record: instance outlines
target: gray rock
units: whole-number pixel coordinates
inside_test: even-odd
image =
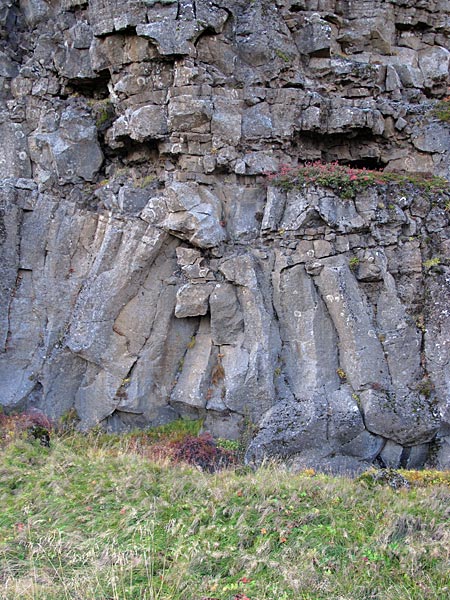
[[[224,404],[230,409],[243,415],[247,413],[250,419],[259,420],[264,413],[274,402],[274,393],[273,366],[280,349],[280,338],[273,326],[267,327],[271,320],[270,310],[266,305],[263,293],[258,284],[257,274],[258,262],[251,254],[230,258],[221,263],[220,270],[228,281],[242,287],[237,288],[238,301],[244,317],[244,334],[240,344],[235,347],[222,346],[225,375],[225,393]]]
[[[366,250],[361,254],[361,258],[357,257],[358,262],[355,268],[353,268],[350,262],[350,266],[354,272],[356,277],[360,281],[368,282],[371,281],[378,281],[382,279],[385,268],[385,264],[384,255],[378,250],[374,251],[370,250]]]
[[[161,139],[168,131],[166,111],[164,107],[156,105],[148,105],[135,110],[129,109],[113,123],[112,129],[107,135],[113,142],[127,136],[134,140],[141,142],[152,139]]]
[[[206,188],[195,184],[186,184],[173,182],[166,190],[167,198],[167,207],[170,213],[164,220],[162,224],[165,230],[201,248],[208,248],[216,246],[226,239],[226,233],[220,223],[221,219],[221,207],[218,198]]]
[[[213,112],[212,102],[208,99],[202,98],[196,98],[190,95],[181,95],[170,99],[168,107],[168,126],[170,131],[188,132],[193,131],[203,132],[209,130],[210,123]]]
[[[447,301],[450,283],[450,275],[448,267],[444,267],[442,274],[430,274],[426,279],[427,292],[432,300],[427,309],[425,320],[425,351],[427,370],[432,382],[438,403],[437,409],[444,429],[450,427],[450,375],[448,367],[450,360],[450,314]]]
[[[431,123],[430,125],[415,134],[412,138],[413,143],[415,147],[424,152],[441,153],[445,153],[450,145],[450,134],[449,130],[438,123]]]
[[[241,137],[242,117],[242,109],[241,102],[236,91],[230,89],[226,95],[217,95],[213,97],[213,110],[211,122],[211,131],[212,135],[218,138],[221,142],[235,146],[239,143]]]
[[[17,66],[5,53],[0,51],[0,77],[11,78],[15,77],[18,73]]]
[[[211,411],[206,417],[203,426],[203,428],[217,438],[236,440],[241,439],[244,426],[243,418],[239,415],[235,414],[218,414]]]
[[[224,215],[226,222],[226,227],[231,239],[237,240],[242,239],[254,239],[259,233],[261,224],[260,219],[264,210],[265,196],[265,191],[257,187],[250,188],[243,186],[229,186],[224,203]]]
[[[66,344],[74,353],[95,364],[103,364],[114,374],[124,377],[134,362],[133,353],[127,345],[126,336],[121,335],[121,328],[116,328],[115,321],[121,310],[135,294],[145,275],[148,263],[153,262],[166,238],[165,233],[141,222],[130,223],[130,227],[122,228],[119,221],[112,219],[106,224],[101,249],[79,294],[72,318],[72,323]]]
[[[92,0],[89,4],[89,18],[93,28],[94,34],[99,36],[117,31],[123,31],[130,27],[134,27],[140,23],[145,23],[147,11],[146,2],[138,0],[127,6],[125,11],[123,3],[118,0]],[[163,7],[161,16],[166,16],[167,14],[176,13],[177,8],[174,1],[167,6]]]
[[[190,317],[204,315],[209,311],[209,297],[214,288],[214,284],[185,284],[177,291],[177,300],[175,310],[175,316],[178,318]]]
[[[338,231],[345,232],[360,228],[364,223],[362,218],[356,211],[352,201],[343,203],[336,195],[329,191],[319,190],[308,190],[307,197],[304,191],[294,190],[288,192],[285,210],[280,224],[281,228],[290,230],[308,226],[311,223],[315,224],[319,223],[325,225],[336,227]]]
[[[211,312],[211,328],[212,340],[215,345],[232,344],[236,344],[243,330],[244,320],[234,286],[226,283],[220,283],[215,286],[214,290],[211,294],[209,300]]]
[[[202,2],[197,9],[197,19],[194,18],[193,4],[189,3],[182,4],[179,14],[172,10],[165,17],[158,11],[152,11],[152,16],[156,15],[156,19],[146,24],[137,25],[136,31],[137,35],[150,39],[157,47],[160,55],[191,55],[195,54],[194,44],[201,35],[209,29],[219,33],[228,19],[228,13],[217,6]]]
[[[16,177],[31,178],[31,167],[26,133],[22,125],[18,123],[8,121],[0,122],[0,134],[2,141],[2,149],[0,155],[0,178]]]
[[[78,415],[82,415],[81,429],[86,430],[94,426],[105,419],[113,413],[117,406],[116,391],[120,388],[122,381],[122,377],[112,374],[105,370],[100,369],[95,364],[89,365],[83,381],[76,393],[74,405]],[[92,402],[93,397],[96,401]]]
[[[437,437],[437,447],[436,458],[435,463],[436,467],[442,470],[448,470],[450,467],[450,435],[442,435]]]
[[[448,225],[448,215],[446,210],[440,207],[434,206],[428,214],[427,219],[426,228],[429,233],[441,231]]]
[[[339,379],[336,371],[338,367],[337,340],[335,330],[325,306],[311,277],[307,275],[303,265],[297,265],[281,271],[274,296],[275,305],[280,324],[280,334],[283,345],[282,359],[285,365],[285,376],[295,399],[311,397],[319,389],[330,392],[339,388]]]
[[[402,445],[408,445],[424,443],[432,440],[438,428],[438,421],[434,413],[433,406],[429,399],[413,392],[369,389],[364,391],[360,394],[366,427],[371,432],[392,440]]]
[[[184,247],[177,247],[177,262],[183,273],[188,279],[198,283],[207,280],[214,280],[214,276],[211,270],[206,266],[204,257],[201,255],[200,251],[190,248]]]
[[[177,382],[171,394],[171,404],[182,410],[196,409],[205,408],[207,400],[207,390],[212,384],[212,372],[214,358],[215,358],[213,350],[208,318],[203,318],[195,336],[195,344],[191,344],[192,347],[188,348],[186,353],[180,366],[180,372],[178,376]]]
[[[385,445],[380,453],[380,457],[385,467],[390,468],[396,469],[400,467],[401,459],[404,448],[399,444],[391,440],[387,440]]]
[[[118,207],[123,211],[129,214],[139,214],[148,204],[149,190],[131,188],[127,186],[124,186],[119,189],[117,200]]]
[[[449,75],[450,53],[446,48],[438,47],[432,47],[421,50],[418,54],[419,66],[424,78],[424,87],[438,94],[443,93],[448,85]]]
[[[329,402],[324,406],[318,397],[300,401],[278,403],[267,414],[261,423],[259,432],[252,441],[246,455],[246,461],[258,464],[266,458],[274,455],[287,457],[295,455],[294,464],[297,469],[311,467],[326,470],[336,462],[336,471],[340,471],[338,465],[341,461],[355,468],[358,462],[363,463],[363,471],[384,445],[382,440],[365,432],[361,415],[356,404],[348,393],[342,390],[335,392],[328,398]],[[316,441],[318,437],[324,440],[322,446],[318,449]],[[329,435],[324,433],[330,427]],[[367,436],[363,442],[361,435]],[[354,445],[357,439],[359,448]]]
[[[398,90],[401,86],[401,82],[396,70],[392,65],[388,65],[386,69],[386,78],[385,83],[386,91],[394,91]]]
[[[274,230],[278,229],[278,225],[284,212],[286,199],[286,195],[283,191],[273,187],[269,187],[267,191],[267,200],[265,204],[264,213],[261,227],[262,231],[269,230]]]
[[[28,25],[33,26],[42,21],[46,18],[49,12],[49,4],[44,0],[20,0],[20,7],[23,12],[26,21]]]
[[[315,279],[316,284],[326,305],[331,317],[339,339],[339,346],[346,349],[340,355],[340,365],[354,390],[361,390],[375,381],[384,388],[388,387],[389,375],[382,348],[375,331],[374,316],[368,303],[349,268],[342,258],[338,257],[323,260],[325,267]]]
[[[21,210],[13,203],[15,190],[6,186],[0,189],[0,270],[1,274],[0,279],[0,347],[2,352],[5,352],[7,348],[8,336],[10,326],[9,319],[9,307],[13,297],[16,286],[19,283],[18,278],[19,256],[18,251],[19,243]]]
[[[175,26],[175,19],[166,19],[143,25],[138,25],[136,31],[138,35],[151,40],[157,46],[158,50],[161,55],[194,55],[194,43],[201,33],[202,29],[195,21],[186,21],[181,23],[181,26]]]
[[[245,110],[242,117],[242,135],[245,139],[266,138],[270,138],[272,134],[273,124],[269,104],[262,102],[250,107]]]
[[[92,67],[91,56],[89,50],[89,44],[83,48],[85,41],[69,38],[64,47],[55,53],[54,60],[59,74],[65,78],[74,81],[82,81],[91,79],[95,80],[97,76]]]
[[[300,52],[312,56],[330,56],[331,44],[331,27],[329,23],[321,19],[316,12],[316,18],[312,17],[309,22],[300,30],[296,38],[296,42]]]
[[[422,336],[415,323],[407,313],[399,299],[394,278],[387,272],[384,276],[384,288],[381,292],[377,304],[377,314],[378,336],[382,344],[393,386],[397,390],[406,390],[412,386],[417,385],[422,377],[422,372],[420,354],[420,349],[422,345]]]
[[[407,452],[405,458],[406,468],[413,469],[419,469],[423,468],[425,463],[428,459],[430,448],[429,444],[421,444],[407,448]]]
[[[403,86],[407,88],[410,87],[419,88],[423,87],[424,83],[424,77],[422,71],[418,68],[413,67],[408,64],[396,64],[394,67],[399,76],[401,82]]]
[[[62,112],[59,127],[55,132],[46,133],[36,132],[30,139],[30,152],[32,160],[38,164],[41,169],[49,173],[55,173],[61,183],[84,181],[93,181],[103,162],[103,154],[97,139],[97,132],[95,126],[85,113],[70,107]]]

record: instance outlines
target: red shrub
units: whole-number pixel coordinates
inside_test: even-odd
[[[53,428],[51,420],[41,411],[35,408],[32,408],[22,413],[7,415],[0,412],[0,442],[7,443],[17,437],[25,435],[39,440],[42,445],[48,446],[50,441],[50,434]]]
[[[223,448],[217,446],[210,434],[206,433],[196,436],[187,436],[180,440],[174,441],[169,444],[172,450],[172,459],[178,462],[184,462],[201,467],[204,471],[213,472],[232,465],[236,463],[236,458],[232,452]]]

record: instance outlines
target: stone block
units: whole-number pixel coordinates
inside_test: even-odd
[[[193,284],[189,283],[184,285],[178,290],[177,295],[175,311],[175,316],[178,318],[192,317],[206,315],[209,309],[209,297],[214,289],[214,284]]]

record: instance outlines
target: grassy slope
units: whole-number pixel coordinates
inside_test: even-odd
[[[309,474],[293,475],[273,466],[252,473],[245,469],[208,474],[187,466],[158,464],[128,449],[126,440],[97,444],[94,437],[73,436],[54,440],[50,449],[19,439],[0,451],[0,597],[4,599],[86,600],[133,599],[190,600],[248,598],[252,600],[322,599],[445,599],[449,597],[450,489],[444,484],[395,491],[386,486],[369,487],[366,483]]]

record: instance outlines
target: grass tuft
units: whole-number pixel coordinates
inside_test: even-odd
[[[442,100],[438,102],[432,111],[433,116],[437,117],[441,121],[445,123],[450,123],[450,97],[447,97]]]

